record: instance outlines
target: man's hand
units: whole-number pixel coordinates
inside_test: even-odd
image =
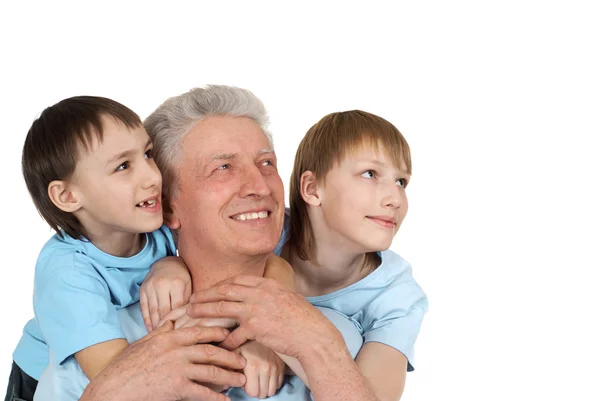
[[[244,390],[248,396],[263,399],[267,397],[273,396],[283,383],[285,371],[285,364],[275,353],[266,347],[254,341],[249,341],[244,344],[235,351],[245,358],[247,362],[243,372],[246,377],[246,382]]]
[[[165,315],[158,324],[159,327],[167,321],[173,321],[175,329],[195,326],[212,327],[218,326],[228,329],[234,328],[238,324],[235,320],[227,318],[191,318],[187,313],[188,304],[173,310]]]
[[[187,303],[191,293],[192,285],[190,274],[185,264],[181,258],[173,256],[169,256],[161,259],[154,263],[149,273],[146,277],[140,288],[140,306],[146,329],[150,332],[159,325],[159,323],[164,316],[171,311],[178,308]]]
[[[126,400],[131,401],[173,401],[187,398],[206,401],[227,401],[228,397],[199,383],[210,383],[213,388],[239,387],[245,384],[245,375],[234,371],[245,368],[245,359],[238,354],[210,344],[223,341],[229,332],[221,327],[193,327],[173,330],[173,322],[169,321],[152,333],[133,343],[100,373],[87,387],[80,401]]]
[[[278,353],[300,359],[303,350],[319,345],[323,349],[335,344],[345,350],[345,343],[340,333],[321,312],[300,295],[293,293],[274,280],[256,276],[240,275],[223,281],[208,289],[192,294],[187,312],[192,317],[217,317],[234,318],[241,325],[231,333],[221,345],[229,349],[235,349],[248,340],[254,340]]]

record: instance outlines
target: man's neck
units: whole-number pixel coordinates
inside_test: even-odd
[[[241,274],[248,275],[263,276],[268,254],[255,256],[250,256],[235,254],[227,254],[203,247],[197,246],[197,244],[187,243],[180,239],[178,245],[179,255],[184,260],[190,271],[192,278],[192,288],[194,292],[208,288],[221,281]]]

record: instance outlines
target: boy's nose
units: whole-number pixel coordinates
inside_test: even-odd
[[[390,189],[388,185],[386,189],[386,193],[382,199],[382,206],[386,208],[399,209],[402,205],[402,197],[400,193],[400,190],[396,184],[394,183],[393,187]]]
[[[149,163],[147,166],[143,183],[144,188],[149,188],[157,186],[161,186],[162,182],[162,177],[158,168],[155,164]]]

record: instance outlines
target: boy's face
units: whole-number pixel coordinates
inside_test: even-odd
[[[335,165],[317,185],[321,203],[320,207],[329,240],[333,241],[346,250],[359,253],[385,250],[390,247],[393,237],[397,232],[407,212],[407,198],[405,189],[410,177],[403,162],[402,170],[395,167],[387,152],[371,146],[362,146],[347,154],[341,163]]]
[[[154,231],[162,225],[161,187],[162,181],[161,175],[152,157],[152,145],[143,125],[131,129],[107,116],[103,121],[104,134],[102,143],[95,136],[89,150],[80,145],[79,159],[70,183],[71,190],[77,195],[81,208],[74,213],[91,236],[99,238],[121,233],[141,233]]]

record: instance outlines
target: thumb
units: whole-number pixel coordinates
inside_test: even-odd
[[[240,326],[228,335],[225,339],[220,345],[222,347],[228,350],[234,350],[236,349],[246,342],[254,339],[248,331],[243,328],[245,327]]]

